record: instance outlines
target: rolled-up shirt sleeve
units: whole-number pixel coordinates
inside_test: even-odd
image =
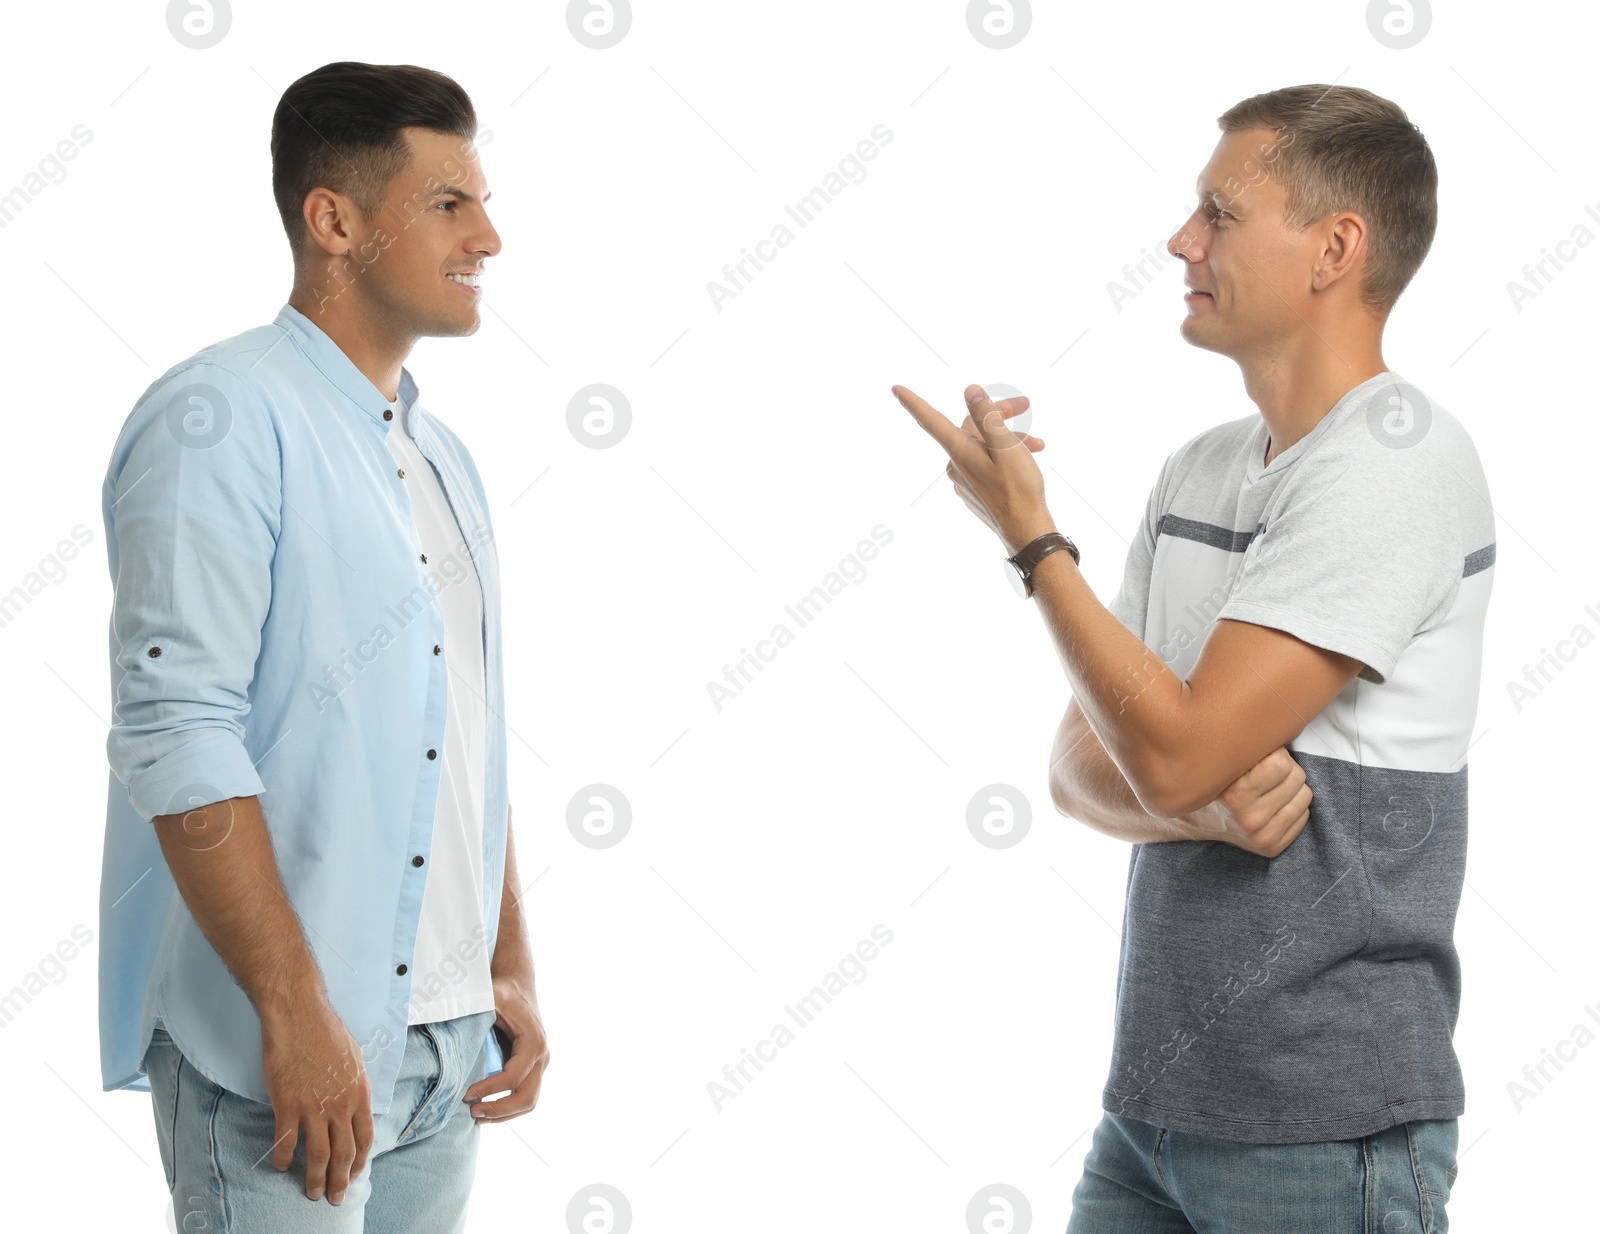
[[[144,820],[266,790],[245,741],[252,683],[272,595],[273,561],[282,520],[281,457],[273,422],[260,395],[229,369],[202,363],[168,375],[149,389],[123,426],[105,482],[104,511],[114,593],[110,628],[115,661],[112,726],[106,742],[110,766]]]

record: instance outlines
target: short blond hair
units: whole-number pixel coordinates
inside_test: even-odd
[[[1285,219],[1298,230],[1333,213],[1349,209],[1368,223],[1368,253],[1360,297],[1379,317],[1387,314],[1416,272],[1431,246],[1437,219],[1437,167],[1425,137],[1398,105],[1366,90],[1348,86],[1302,85],[1278,89],[1242,100],[1217,118],[1224,133],[1261,128],[1278,131],[1280,154],[1275,164],[1285,191]]]

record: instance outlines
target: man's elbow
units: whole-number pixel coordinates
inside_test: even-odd
[[[1146,811],[1158,817],[1171,818],[1181,817],[1200,809],[1216,797],[1214,792],[1207,795],[1207,787],[1198,783],[1185,767],[1173,760],[1153,760],[1148,764],[1140,766],[1129,779],[1129,787]]]
[[[1081,822],[1089,822],[1083,796],[1074,790],[1080,786],[1070,770],[1059,762],[1053,769],[1049,779],[1050,794],[1053,805],[1060,814]],[[1119,769],[1118,774],[1139,806],[1148,813],[1164,817],[1172,817],[1161,807],[1167,800],[1165,786],[1136,768],[1131,776]],[[1092,788],[1086,788],[1089,798],[1094,797]]]
[[[1052,803],[1058,813],[1069,818],[1077,819],[1078,815],[1075,811],[1073,800],[1067,792],[1062,777],[1053,774],[1050,778],[1050,795]]]
[[[1084,803],[1093,796],[1092,790],[1081,781],[1077,769],[1070,766],[1070,755],[1053,763],[1048,779],[1051,802],[1059,814],[1078,822],[1088,822],[1089,809]]]
[[[1208,801],[1189,795],[1156,795],[1143,798],[1145,807],[1151,814],[1165,818],[1182,818],[1202,808]]]

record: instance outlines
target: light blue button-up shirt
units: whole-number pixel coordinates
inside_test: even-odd
[[[417,536],[410,492],[387,446],[387,399],[320,328],[287,303],[273,322],[208,347],[169,370],[141,395],[115,443],[102,494],[113,598],[109,646],[114,721],[107,740],[110,774],[100,907],[100,1031],[104,1088],[149,1091],[139,1064],[158,1019],[190,1062],[220,1086],[266,1103],[259,1017],[179,895],[149,819],[232,797],[260,796],[285,889],[323,976],[332,1006],[363,1050],[377,1116],[387,1110],[405,1046],[411,981],[440,977],[411,971],[441,774],[448,685],[442,608]],[[470,453],[454,433],[418,405],[414,379],[402,369],[400,397],[412,409],[414,436],[451,503],[482,589],[487,723],[483,834],[483,905],[489,955],[497,943],[508,817],[498,564],[486,496]],[[490,1073],[504,1063],[492,1031],[486,1041]]]

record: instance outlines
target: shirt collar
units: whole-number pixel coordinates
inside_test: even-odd
[[[304,353],[324,376],[357,406],[385,428],[384,414],[389,408],[389,401],[325,332],[302,313],[286,302],[275,319],[275,324],[294,337]],[[416,417],[417,387],[409,372],[402,366],[398,398]]]

